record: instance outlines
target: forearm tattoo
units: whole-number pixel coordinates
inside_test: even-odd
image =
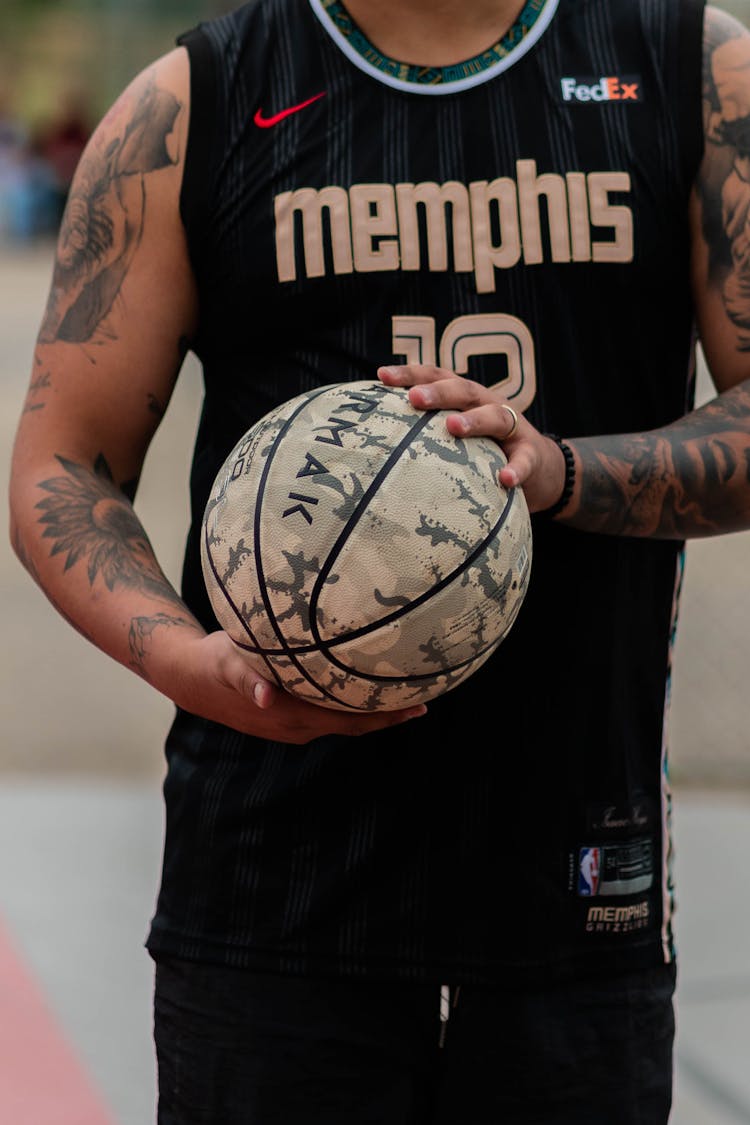
[[[110,142],[105,150],[94,143],[83,157],[61,226],[51,291],[39,338],[41,343],[50,344],[59,341],[82,344],[94,341],[98,334],[106,337],[104,325],[117,300],[133,258],[143,236],[147,175],[176,163],[166,146],[183,105],[171,94],[150,81],[137,101],[124,94],[108,116]]]
[[[129,644],[131,660],[131,665],[135,671],[145,679],[149,679],[146,664],[151,639],[158,628],[187,627],[193,629],[198,629],[196,622],[186,616],[175,616],[164,613],[160,613],[150,617],[140,616],[132,620],[129,633]]]
[[[750,381],[746,381],[666,428],[648,433],[586,439],[571,441],[578,455],[581,486],[578,502],[565,512],[565,519],[589,530],[606,533],[667,538],[698,537],[739,530],[750,527]]]

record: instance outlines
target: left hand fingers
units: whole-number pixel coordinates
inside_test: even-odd
[[[445,369],[426,365],[406,365],[402,367],[387,367],[378,369],[378,375],[386,385],[408,387],[410,403],[420,409],[431,409],[467,411],[485,404],[498,404],[501,400],[498,394],[479,384]],[[470,431],[497,435],[491,431],[474,429]]]
[[[449,414],[446,420],[446,428],[454,437],[488,436],[501,444],[509,462],[500,473],[500,482],[507,488],[525,484],[537,467],[539,460],[537,445],[538,432],[507,403],[498,402],[485,405],[457,414]]]
[[[497,391],[438,367],[427,365],[382,366],[377,373],[385,385],[409,387],[409,400],[417,409],[452,411],[460,411],[455,414],[449,413],[446,423],[449,432],[457,437],[488,436],[503,443],[528,435],[533,429],[510,404],[506,403]]]
[[[522,416],[511,406],[494,395],[491,401],[464,409],[458,414],[449,414],[446,420],[447,429],[456,437],[481,436],[488,436],[504,444],[522,439],[531,428]],[[441,409],[453,409],[440,406]]]
[[[411,387],[419,384],[432,383],[444,380],[457,380],[462,378],[451,371],[434,365],[420,364],[407,364],[405,365],[391,365],[378,367],[377,374],[382,382],[389,386]]]
[[[430,365],[413,364],[400,366],[388,366],[379,368],[377,372],[379,378],[387,386],[409,388],[408,397],[413,406],[419,409],[440,409],[442,401],[451,402],[450,408],[456,408],[452,401],[451,390],[455,394],[459,389],[457,385],[466,381],[449,370]]]
[[[499,475],[500,483],[507,488],[523,486],[531,511],[539,511],[552,506],[561,494],[565,480],[565,465],[561,450],[540,432],[495,389],[488,388],[444,369],[423,365],[379,368],[378,375],[386,385],[409,387],[409,398],[413,406],[427,410],[439,409],[447,412],[446,427],[454,437],[484,436],[493,438],[503,446],[508,462]]]

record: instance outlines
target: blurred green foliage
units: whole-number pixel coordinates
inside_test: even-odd
[[[0,0],[0,103],[33,129],[56,115],[62,104],[72,99],[85,104],[93,121],[97,120],[135,74],[154,59],[171,48],[178,33],[235,5],[228,0]]]

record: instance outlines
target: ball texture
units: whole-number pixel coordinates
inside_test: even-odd
[[[461,683],[493,653],[515,621],[528,585],[533,547],[528,512],[521,489],[504,490],[497,477],[506,460],[499,445],[486,438],[455,439],[446,429],[444,412],[415,410],[403,389],[388,388],[375,380],[324,386],[286,402],[256,423],[234,447],[216,478],[203,518],[201,548],[204,579],[217,620],[260,673],[304,700],[327,707],[361,710],[392,710],[429,700]]]

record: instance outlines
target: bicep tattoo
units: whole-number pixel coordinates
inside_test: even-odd
[[[750,350],[750,33],[732,17],[709,7],[705,14],[703,88],[706,156],[697,184],[701,200],[703,233],[709,251],[709,281],[720,293],[725,310],[736,334],[736,347],[742,352]]]
[[[44,369],[38,355],[35,359],[35,367],[30,384],[23,410],[25,414],[35,413],[44,409],[46,405],[46,393],[51,387],[51,374],[48,369]]]
[[[103,326],[117,299],[143,235],[147,176],[177,162],[168,152],[168,141],[183,105],[176,97],[150,80],[134,103],[131,95],[125,93],[106,119],[107,144],[94,140],[82,159],[61,226],[50,297],[40,332],[40,343],[50,344],[59,341],[82,344],[92,341]]]

